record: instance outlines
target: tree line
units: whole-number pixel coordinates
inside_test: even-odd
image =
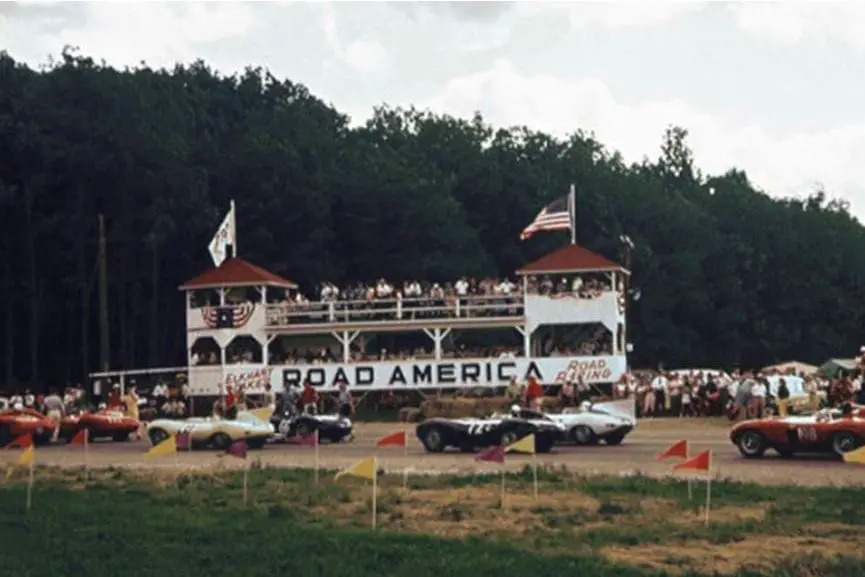
[[[791,359],[819,362],[831,356],[852,355],[862,341],[865,305],[859,295],[865,276],[865,231],[844,203],[817,189],[805,200],[773,198],[753,186],[741,169],[707,177],[695,166],[684,128],[671,127],[662,136],[658,157],[631,164],[580,129],[561,139],[526,127],[494,128],[479,114],[466,119],[383,105],[361,127],[299,83],[279,79],[260,67],[225,77],[201,61],[167,70],[142,66],[118,70],[69,50],[36,70],[0,52],[0,168],[2,332],[0,380],[46,384],[80,381],[99,364],[97,260],[99,213],[106,221],[111,368],[185,365],[184,302],[176,286],[210,266],[206,246],[232,199],[237,199],[241,256],[300,283],[309,291],[322,279],[342,284],[379,278],[451,280],[463,275],[507,276],[522,265],[567,242],[566,233],[545,233],[521,243],[519,233],[545,204],[566,193],[572,181],[578,189],[578,239],[581,245],[622,262],[622,233],[633,239],[632,282],[642,297],[630,304],[629,337],[634,344],[632,366],[755,366]]]

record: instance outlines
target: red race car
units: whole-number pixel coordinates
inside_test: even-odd
[[[29,434],[33,435],[34,442],[40,444],[51,437],[57,425],[54,420],[34,410],[26,408],[18,409],[11,408],[0,411],[0,448],[20,436]]]
[[[102,438],[110,438],[117,442],[129,441],[130,434],[138,430],[140,426],[140,422],[119,412],[113,411],[100,411],[91,413],[84,413],[63,417],[61,424],[60,437],[68,441],[72,439],[80,430],[85,429],[89,430],[88,437],[91,440]]]
[[[840,456],[865,444],[865,409],[849,405],[841,409],[825,409],[810,415],[794,416],[782,418],[776,417],[742,422],[733,427],[730,434],[731,441],[737,446],[741,454],[747,458],[761,458],[767,449],[772,449],[785,458],[798,453],[833,453]]]

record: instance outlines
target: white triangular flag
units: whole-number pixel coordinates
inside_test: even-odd
[[[209,251],[215,266],[219,266],[223,263],[227,256],[227,246],[230,245],[236,249],[236,235],[234,213],[234,203],[219,227],[209,245]]]

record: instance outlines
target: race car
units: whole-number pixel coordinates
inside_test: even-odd
[[[157,419],[148,424],[147,435],[150,441],[154,446],[162,442],[172,435],[189,432],[192,448],[205,448],[209,447],[220,450],[225,450],[234,442],[245,440],[248,447],[252,449],[262,448],[275,433],[274,427],[250,412],[241,411],[237,413],[236,418],[228,419],[216,417],[194,418],[180,420],[164,419]]]
[[[517,407],[511,408],[514,416],[530,420],[547,420],[563,425],[565,429],[559,441],[584,445],[592,445],[602,441],[608,445],[619,445],[636,426],[635,407],[633,400],[593,404],[587,400],[575,409],[566,409],[560,414],[539,412]]]
[[[741,422],[732,428],[730,438],[745,458],[761,458],[767,449],[772,449],[783,457],[790,457],[797,453],[833,453],[840,456],[865,444],[865,419],[859,409],[849,405],[842,409],[824,409],[810,415],[792,416],[783,418],[775,417]]]
[[[336,415],[299,414],[290,410],[284,409],[273,413],[270,421],[281,438],[285,439],[296,436],[306,436],[318,430],[319,440],[337,443],[351,436],[353,429],[352,421],[348,418]]]
[[[466,453],[479,448],[501,445],[507,446],[530,434],[535,434],[535,450],[539,453],[548,453],[566,430],[563,425],[546,419],[529,419],[511,415],[494,415],[486,419],[457,419],[435,418],[419,424],[416,428],[416,435],[428,452],[441,452],[450,447],[456,447]]]
[[[130,434],[138,430],[141,422],[116,411],[99,411],[65,416],[61,421],[61,428],[59,437],[67,441],[72,439],[81,429],[88,429],[88,439],[110,438],[117,442],[123,442],[129,440]]]
[[[24,408],[8,408],[0,412],[0,447],[4,446],[19,436],[31,434],[35,444],[42,444],[50,439],[57,425],[54,420],[32,409]]]

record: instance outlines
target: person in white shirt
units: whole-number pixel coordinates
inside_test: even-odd
[[[767,388],[762,379],[758,379],[751,390],[751,399],[752,403],[751,408],[751,418],[762,418],[765,410],[765,405],[767,392]]]
[[[664,412],[666,407],[667,395],[669,385],[669,381],[663,373],[659,372],[656,377],[652,380],[651,385],[652,391],[654,395],[654,412],[656,415]]]

